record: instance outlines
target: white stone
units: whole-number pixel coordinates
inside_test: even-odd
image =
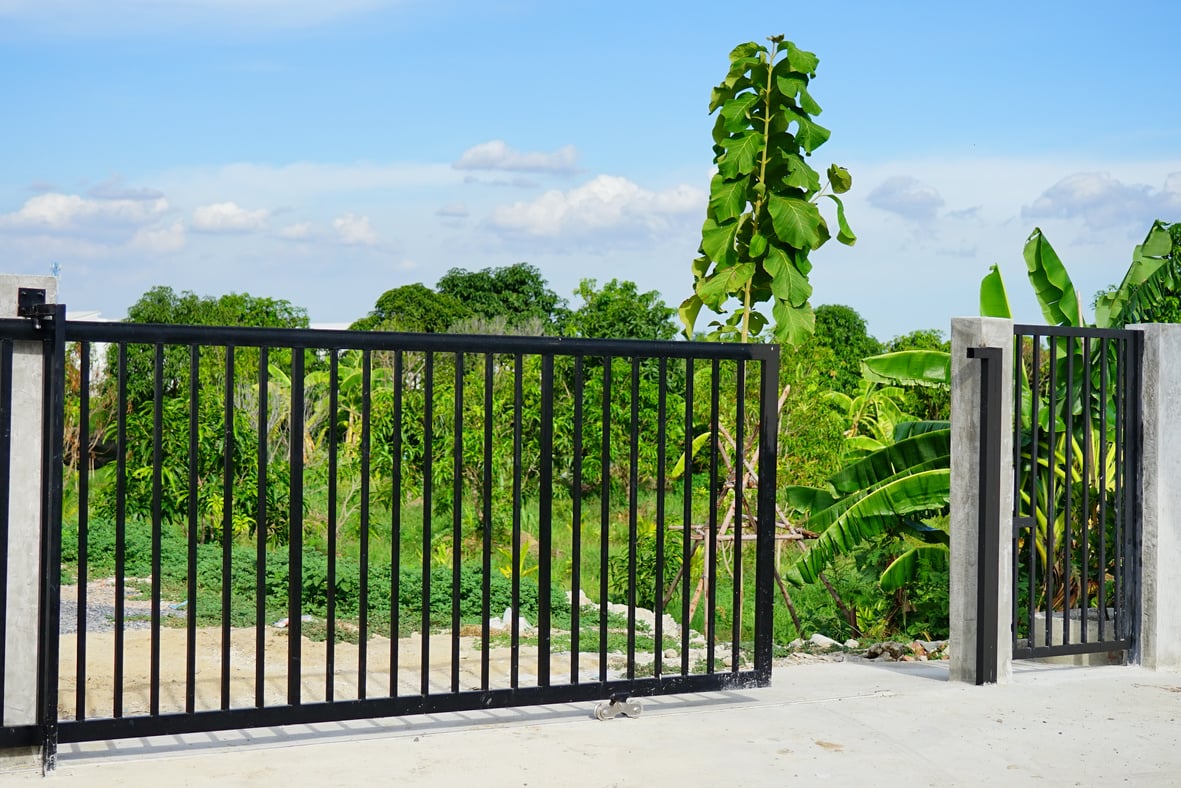
[[[811,636],[809,642],[817,648],[828,649],[838,648],[840,644],[831,638],[819,633],[816,633]]]

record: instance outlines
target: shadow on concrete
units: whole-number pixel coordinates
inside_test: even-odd
[[[546,705],[306,724],[66,744],[61,745],[58,755],[60,763],[79,764],[172,756],[214,750],[236,749],[244,747],[279,748],[302,744],[455,733],[504,726],[541,725],[582,720],[602,725],[627,723],[625,718],[600,722],[593,717],[594,703],[569,703]],[[639,697],[646,713],[673,713],[712,709],[735,708],[758,702],[757,692],[729,690],[712,693]]]

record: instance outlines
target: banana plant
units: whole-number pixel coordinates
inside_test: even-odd
[[[892,442],[896,425],[914,420],[914,417],[904,412],[900,401],[903,391],[900,387],[883,385],[876,381],[862,379],[857,396],[852,397],[840,391],[825,392],[825,400],[838,409],[845,421],[844,455],[852,459],[883,448]]]

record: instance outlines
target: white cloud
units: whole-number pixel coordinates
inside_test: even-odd
[[[302,222],[286,226],[278,230],[277,234],[280,238],[297,241],[310,239],[313,233],[311,222]]]
[[[696,216],[705,210],[706,194],[685,184],[658,192],[646,190],[624,177],[601,175],[583,185],[567,191],[550,190],[531,202],[520,202],[498,208],[493,212],[490,223],[493,228],[508,234],[554,238],[561,236],[582,236],[606,230],[625,235],[650,236],[667,230],[674,224],[679,224],[688,216]]]
[[[1080,172],[1065,177],[1046,190],[1031,204],[1022,208],[1022,217],[1030,219],[1058,218],[1069,219],[1081,219],[1090,227],[1100,229],[1110,228],[1134,222],[1145,222],[1155,218],[1172,219],[1181,211],[1181,172],[1171,173],[1160,190],[1143,184],[1126,183],[1106,172]]]
[[[204,232],[217,233],[248,232],[262,230],[267,226],[269,213],[266,209],[248,210],[240,207],[233,201],[200,206],[193,212],[193,229]]]
[[[483,143],[466,150],[452,166],[459,170],[488,170],[522,172],[537,172],[567,174],[577,172],[577,149],[572,145],[567,145],[551,153],[517,151],[499,139]]]
[[[162,196],[150,199],[93,199],[74,194],[50,192],[29,198],[18,211],[0,216],[0,228],[40,232],[75,232],[89,228],[118,226],[122,227],[142,225],[153,221],[168,210],[168,201]]]
[[[910,176],[893,176],[886,179],[867,195],[866,199],[869,204],[875,207],[915,221],[929,221],[935,218],[936,213],[945,203],[944,199],[936,189]]]
[[[154,253],[171,253],[183,249],[186,244],[185,228],[182,222],[177,221],[170,225],[150,228],[143,228],[136,232],[129,243],[132,248]]]
[[[372,246],[377,243],[377,235],[372,227],[368,216],[358,216],[351,214],[347,214],[334,220],[333,225],[341,242],[347,245]]]

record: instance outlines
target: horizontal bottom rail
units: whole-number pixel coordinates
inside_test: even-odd
[[[42,743],[43,735],[43,728],[39,725],[21,725],[19,726],[0,726],[0,750],[10,748],[38,746]]]
[[[1013,651],[1013,659],[1028,659],[1045,657],[1089,654],[1131,649],[1133,643],[1129,638],[1120,640],[1093,642],[1048,646],[1025,646],[1015,645]]]
[[[601,700],[619,696],[637,697],[750,688],[769,686],[770,679],[753,670],[710,674],[585,683],[573,685],[465,692],[446,694],[313,703],[301,705],[207,711],[203,712],[59,722],[58,737],[60,743],[205,732],[220,730],[265,727],[452,712]],[[29,744],[37,743],[38,727],[29,730]],[[10,746],[25,743],[23,739]]]

